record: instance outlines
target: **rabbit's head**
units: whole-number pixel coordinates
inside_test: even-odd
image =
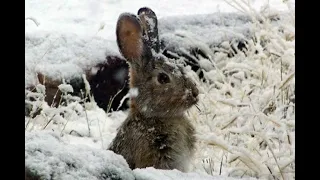
[[[119,16],[116,29],[117,43],[120,51],[130,65],[130,86],[131,90],[137,90],[136,96],[131,96],[131,113],[139,113],[147,117],[156,117],[163,118],[183,115],[184,111],[194,105],[198,102],[198,90],[194,83],[187,77],[182,66],[180,66],[174,63],[170,63],[168,59],[160,53],[160,48],[157,25],[157,18],[154,12],[148,8],[141,8],[138,12],[138,16],[128,13],[124,13]]]

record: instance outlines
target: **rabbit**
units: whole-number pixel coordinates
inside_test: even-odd
[[[153,167],[157,169],[176,169],[186,173],[189,169],[189,165],[188,161],[193,156],[195,149],[195,129],[185,115],[186,110],[190,108],[198,102],[198,97],[199,91],[194,82],[186,76],[182,66],[169,63],[168,59],[160,53],[160,49],[158,33],[157,16],[151,9],[147,7],[139,8],[138,16],[130,13],[123,13],[119,16],[116,27],[116,37],[119,50],[129,65],[129,78],[130,92],[137,92],[131,94],[128,116],[119,128],[116,136],[109,145],[108,149],[123,156],[131,169],[140,168]]]

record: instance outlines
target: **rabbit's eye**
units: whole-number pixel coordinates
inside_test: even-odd
[[[164,73],[159,73],[157,79],[160,84],[163,84],[171,82],[170,81],[170,79],[168,75]]]

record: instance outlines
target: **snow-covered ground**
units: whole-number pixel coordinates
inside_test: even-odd
[[[181,0],[160,1],[156,0],[139,0],[135,1],[123,0],[45,0],[26,0],[26,34],[25,45],[26,55],[25,80],[26,86],[36,83],[36,72],[41,72],[53,78],[80,76],[85,69],[105,60],[105,54],[119,54],[115,40],[115,27],[118,16],[124,12],[136,13],[140,7],[147,6],[155,11],[159,19],[159,31],[161,37],[171,39],[179,45],[180,39],[174,34],[184,34],[190,39],[181,46],[195,45],[203,47],[212,57],[213,62],[205,61],[201,62],[204,69],[213,64],[215,68],[209,69],[205,76],[214,83],[210,85],[199,81],[193,71],[188,72],[197,82],[200,92],[199,110],[193,107],[187,114],[196,128],[198,139],[196,153],[191,165],[190,173],[184,174],[175,170],[171,171],[156,170],[151,168],[130,171],[123,158],[105,150],[116,134],[118,128],[128,113],[120,111],[107,114],[93,103],[85,103],[85,108],[76,102],[57,108],[50,107],[40,100],[35,102],[44,109],[36,118],[25,118],[26,130],[26,161],[33,168],[42,170],[45,176],[55,173],[62,174],[63,179],[93,179],[97,177],[111,175],[103,173],[113,173],[128,179],[226,179],[230,177],[238,178],[283,179],[295,179],[295,104],[294,100],[295,78],[295,58],[294,1],[271,0],[267,1],[252,1],[251,11],[243,2],[250,1],[214,0],[185,1]],[[208,44],[222,44],[228,47],[228,42],[236,38],[249,40],[247,57],[242,52],[229,59],[225,53],[213,53],[214,46],[209,48]],[[260,16],[278,14],[282,17],[279,22],[260,24],[249,22],[251,16],[246,17],[242,15],[254,15],[255,12]],[[260,12],[268,1],[272,11],[267,10]],[[75,166],[71,170],[68,162]],[[225,14],[242,12],[246,13],[238,14]],[[29,94],[35,96],[39,94]]]

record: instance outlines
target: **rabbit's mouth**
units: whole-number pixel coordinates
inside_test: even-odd
[[[199,99],[198,96],[194,97],[192,96],[188,96],[187,101],[187,106],[188,108],[198,103]]]
[[[186,103],[187,107],[188,108],[194,105],[199,101],[198,92],[199,91],[191,89],[187,89],[185,90],[185,94],[182,98],[182,101],[183,99]]]
[[[199,99],[198,97],[188,96],[187,98],[183,99],[184,108],[187,109],[191,108],[193,106],[198,103]]]

